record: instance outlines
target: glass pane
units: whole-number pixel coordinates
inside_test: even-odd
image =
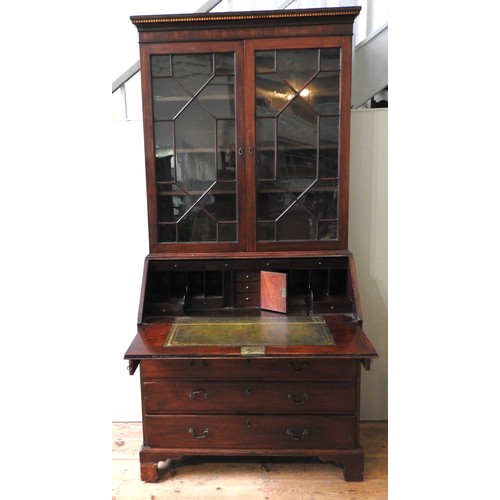
[[[175,132],[175,143],[177,153],[213,150],[215,145],[215,137],[216,121],[203,107],[193,100],[180,114],[174,122]]]
[[[187,103],[190,99],[190,97],[180,85],[171,78],[159,78],[153,80],[153,111],[155,120],[164,120],[173,119],[178,113]]]
[[[272,118],[260,118],[256,120],[256,176],[257,180],[272,179],[276,178],[275,165],[275,120]]]
[[[317,159],[317,137],[318,133],[317,116],[314,112],[304,101],[301,97],[297,97],[280,116],[278,120],[278,147],[284,154],[280,155],[279,168],[279,174],[291,180],[295,180],[299,181],[304,178],[315,179],[317,175],[316,167]],[[286,163],[281,163],[282,158]]]
[[[320,50],[320,67],[321,71],[336,71],[340,70],[340,48],[325,48]]]
[[[336,115],[335,117],[320,117],[320,132],[319,155],[319,177],[338,177],[338,133],[339,119]]]
[[[319,223],[319,240],[334,240],[338,239],[338,222],[336,221],[327,222]]]
[[[275,222],[257,222],[257,237],[258,241],[276,241],[275,226]]]
[[[279,218],[286,210],[290,205],[296,201],[297,197],[290,192],[287,191],[282,183],[278,182],[259,182],[257,185],[257,221],[275,220]]]
[[[184,88],[192,95],[195,95],[207,82],[211,78],[213,73],[212,68],[212,54],[180,54],[172,56],[173,66],[173,76],[180,84]]]
[[[205,197],[201,200],[204,205],[210,204],[210,211],[215,216],[218,221],[235,222],[237,218],[236,209],[236,182],[218,182],[210,189]]]
[[[172,122],[168,121],[169,122],[155,122],[155,153],[156,177],[158,181],[166,181],[173,180],[173,131]]]
[[[160,242],[176,242],[177,238],[176,225],[174,224],[159,224],[158,231],[158,238]]]
[[[237,241],[237,225],[232,223],[218,223],[218,230],[219,236],[218,241],[225,242],[233,242]]]
[[[294,204],[277,222],[277,240],[306,240],[317,239],[317,224],[316,220],[312,218],[310,213],[300,204]]]
[[[275,51],[257,51],[255,57],[255,73],[260,73],[275,72]]]
[[[151,58],[151,71],[153,77],[159,77],[164,76],[168,77],[172,75],[171,68],[171,60],[170,55],[162,55],[164,56],[153,55]]]
[[[216,171],[213,154],[207,154],[195,152],[193,153],[185,153],[176,155],[176,179],[179,187],[187,192],[197,196],[210,188],[213,183],[216,179]]]
[[[318,49],[305,49],[303,50],[283,50],[277,51],[277,70],[278,74],[297,91],[300,92],[309,80],[315,75],[318,70]]]
[[[236,180],[236,155],[235,146],[236,142],[235,131],[235,124],[234,120],[218,120],[216,125],[217,129],[217,179],[222,180],[227,179],[232,180]]]
[[[189,214],[178,223],[179,239],[180,242],[197,242],[216,241],[216,222],[205,209],[195,208],[188,213]]]
[[[315,217],[322,220],[325,219],[337,219],[337,187],[338,185],[337,180],[330,179],[332,180],[321,180],[317,182],[309,189],[301,200],[305,208]]]
[[[314,109],[317,113],[322,115],[335,114],[339,114],[339,74],[331,72],[321,72],[306,87],[301,94]]]
[[[215,72],[217,75],[224,74],[234,74],[234,53],[215,53]]]
[[[167,186],[163,186],[163,189],[158,191],[158,218],[159,222],[174,222],[177,220],[179,211],[177,205],[181,204],[180,198],[169,195],[168,192],[169,190]]]
[[[191,195],[181,186],[177,184],[164,182],[158,184],[157,192],[158,194],[158,218],[159,222],[176,222],[193,207],[196,201],[195,195]]]
[[[210,114],[216,118],[235,118],[234,99],[234,76],[220,76],[212,79],[208,85],[201,91],[197,97],[197,99]]]

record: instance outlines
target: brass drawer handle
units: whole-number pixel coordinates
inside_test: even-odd
[[[289,393],[288,396],[289,400],[290,398],[294,404],[304,404],[307,398],[308,398],[308,394],[304,392],[300,398],[301,399],[297,399],[293,393]]]
[[[195,399],[198,397],[196,396],[201,396],[204,398],[208,398],[208,394],[206,391],[199,389],[201,390],[196,390],[190,393],[189,395],[189,399]]]
[[[195,368],[197,366],[195,362],[195,360],[189,360],[188,362],[188,366],[192,368]],[[209,365],[207,361],[205,360],[201,360],[201,363],[203,367],[209,367]]]
[[[309,434],[309,430],[306,429],[302,430],[301,434],[299,435],[294,434],[294,432],[290,429],[289,428],[286,432],[292,439],[297,441],[305,438],[305,436]]]
[[[207,436],[209,432],[209,430],[205,428],[202,435],[197,435],[195,430],[193,428],[189,428],[188,431],[195,439],[205,439]]]
[[[305,363],[289,363],[289,365],[294,372],[300,372],[304,371],[305,368],[309,366],[308,363],[304,362]]]

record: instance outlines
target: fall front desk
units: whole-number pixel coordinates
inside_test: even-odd
[[[177,260],[147,258],[138,333],[126,354],[131,375],[140,363],[143,412],[144,443],[140,453],[141,476],[144,481],[154,481],[158,478],[157,462],[190,455],[314,456],[339,463],[344,467],[345,480],[357,481],[363,478],[363,450],[359,441],[360,366],[368,368],[376,352],[362,330],[352,256],[345,252],[340,255],[311,258],[216,260]],[[279,303],[284,296],[286,313],[255,306],[256,302],[269,305],[268,293],[277,293]],[[267,275],[270,266],[278,279],[275,291],[262,277]],[[236,303],[247,304],[251,296],[252,307],[235,307]],[[237,286],[241,282],[251,285]]]

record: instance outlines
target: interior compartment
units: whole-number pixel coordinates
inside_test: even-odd
[[[144,316],[149,317],[168,315],[183,315],[187,285],[186,273],[173,271],[169,272],[159,271],[161,272],[152,272],[148,273],[144,302]]]
[[[256,269],[264,267],[268,270],[285,274],[287,278],[287,314],[343,314],[351,315],[356,313],[354,297],[352,291],[352,278],[350,274],[349,259],[344,256],[329,256],[324,258],[280,259],[260,262],[257,268],[248,268],[248,261],[244,260],[219,261],[183,260],[150,261],[145,286],[142,321],[164,316],[201,315],[217,310],[234,315],[245,315],[255,311],[258,315],[261,309],[260,292],[260,272]]]

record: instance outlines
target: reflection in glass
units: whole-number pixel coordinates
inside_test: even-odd
[[[338,178],[338,145],[340,48],[326,48],[322,49],[261,51],[255,52],[256,146],[256,197],[257,241],[283,241],[334,240],[338,238],[337,228],[338,206],[337,188]]]
[[[334,220],[336,221],[319,222],[319,240],[332,240],[337,239],[338,229],[338,221]]]
[[[303,204],[312,215],[319,220],[336,219],[337,217],[337,191],[338,181],[333,179],[320,179],[311,186],[310,190],[306,191],[302,199]]]
[[[288,104],[295,94],[294,90],[275,73],[270,75],[260,75],[256,77],[256,117],[276,116]]]
[[[284,162],[280,162],[279,167],[279,171],[284,179],[301,183],[304,178],[311,179],[315,179],[317,175],[316,169],[317,141],[317,116],[311,108],[298,96],[293,101],[279,117],[277,122],[278,130],[278,149],[285,152]]]
[[[235,120],[217,120],[217,170],[219,179],[232,180],[236,180],[236,159],[235,136]]]
[[[213,150],[215,139],[215,128],[216,122],[209,112],[195,100],[192,100],[175,121],[175,140],[176,150],[178,154],[184,152]]]
[[[173,129],[172,122],[156,122],[154,131],[155,137],[155,153],[156,179],[159,181],[165,181],[172,180],[174,175],[172,171],[173,167]]]
[[[211,241],[215,241],[216,233],[216,222],[214,218],[210,216],[208,212],[197,207],[178,223],[179,238],[179,242]]]
[[[284,185],[284,183],[276,181],[271,181],[267,182],[260,182],[257,200],[257,216],[258,220],[275,219],[279,218],[282,214],[285,211],[296,202],[302,191],[300,188],[294,190],[292,185],[288,190]]]
[[[331,72],[321,72],[308,84],[303,92],[307,97],[309,103],[319,115],[324,115],[339,114],[339,97],[338,93],[339,83],[339,74]]]
[[[293,50],[279,50],[276,55],[277,61],[277,73],[282,76],[284,80],[288,82],[297,92],[300,92],[306,84],[318,71],[318,49],[313,49]]]
[[[257,74],[262,73],[275,72],[275,53],[274,49],[269,51],[258,51],[255,56],[255,71]]]

